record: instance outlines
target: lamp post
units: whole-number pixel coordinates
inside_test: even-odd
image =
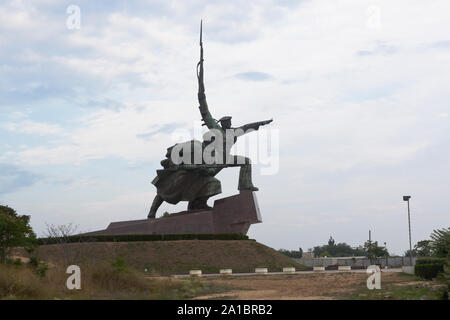
[[[412,260],[412,249],[411,236],[411,232],[410,215],[410,206],[409,201],[411,197],[412,196],[403,196],[403,201],[406,201],[408,205],[408,220],[409,232],[409,236],[410,254],[410,263],[411,267],[413,265]]]
[[[386,251],[386,268],[388,268],[388,260],[389,254],[388,256],[387,246],[386,242],[384,242],[384,246]]]

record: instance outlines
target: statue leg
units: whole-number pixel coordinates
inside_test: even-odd
[[[238,190],[245,190],[256,191],[260,190],[257,187],[253,186],[252,179],[251,161],[248,157],[238,156],[234,156],[235,163],[240,164],[241,164],[239,176],[239,179]]]
[[[207,201],[209,197],[201,197],[196,199],[188,202],[188,210],[192,210],[209,209],[207,210],[212,209],[211,207],[207,205]]]
[[[160,206],[164,201],[159,195],[156,195],[154,199],[149,213],[148,216],[149,219],[154,218],[156,217],[156,213],[158,209]]]

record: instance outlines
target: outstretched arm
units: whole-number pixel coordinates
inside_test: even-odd
[[[203,55],[202,32],[202,23],[201,21],[200,34],[200,60],[197,65],[197,73],[198,83],[199,87],[198,94],[199,107],[201,115],[205,125],[210,129],[221,129],[220,125],[215,121],[210,112],[208,107],[205,94],[204,79],[203,60],[204,62]]]
[[[251,132],[251,131],[258,130],[260,126],[269,124],[270,123],[274,120],[272,119],[268,120],[250,123],[237,128],[235,128],[241,132],[240,136],[241,135]]]

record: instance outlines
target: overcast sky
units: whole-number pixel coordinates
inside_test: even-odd
[[[192,130],[199,122],[195,67],[198,60],[198,31],[200,18],[204,19],[205,80],[207,99],[214,118],[232,114],[234,125],[273,118],[271,128],[279,131],[279,171],[273,175],[263,175],[257,164],[253,173],[263,222],[250,228],[249,236],[273,248],[304,249],[326,243],[330,235],[337,241],[356,246],[367,240],[369,228],[375,241],[386,242],[391,253],[402,254],[408,247],[407,207],[401,196],[411,194],[412,234],[413,242],[428,238],[433,229],[450,226],[450,117],[450,37],[449,0],[404,0],[390,1],[338,0],[191,1],[62,1],[58,0],[0,1],[0,204],[12,206],[21,214],[30,214],[32,226],[41,236],[47,224],[78,223],[80,232],[104,229],[112,221],[145,218],[156,191],[151,182],[176,129]],[[238,169],[227,169],[218,174],[224,192],[215,199],[237,193]],[[81,11],[80,29],[67,28],[67,7],[77,4]],[[175,206],[163,204],[159,212],[176,212],[186,208],[186,202]]]

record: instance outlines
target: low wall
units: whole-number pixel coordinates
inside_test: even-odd
[[[378,258],[372,260],[372,263],[368,258],[354,257],[356,258],[346,257],[337,257],[335,258],[294,258],[294,260],[303,265],[307,267],[311,267],[319,265],[327,267],[328,266],[332,266],[347,265],[353,267],[367,268],[370,265],[379,264],[383,267],[387,266],[391,268],[399,268],[403,266],[410,266],[410,257],[400,257]],[[415,265],[416,258],[414,256],[412,259],[413,265]]]

